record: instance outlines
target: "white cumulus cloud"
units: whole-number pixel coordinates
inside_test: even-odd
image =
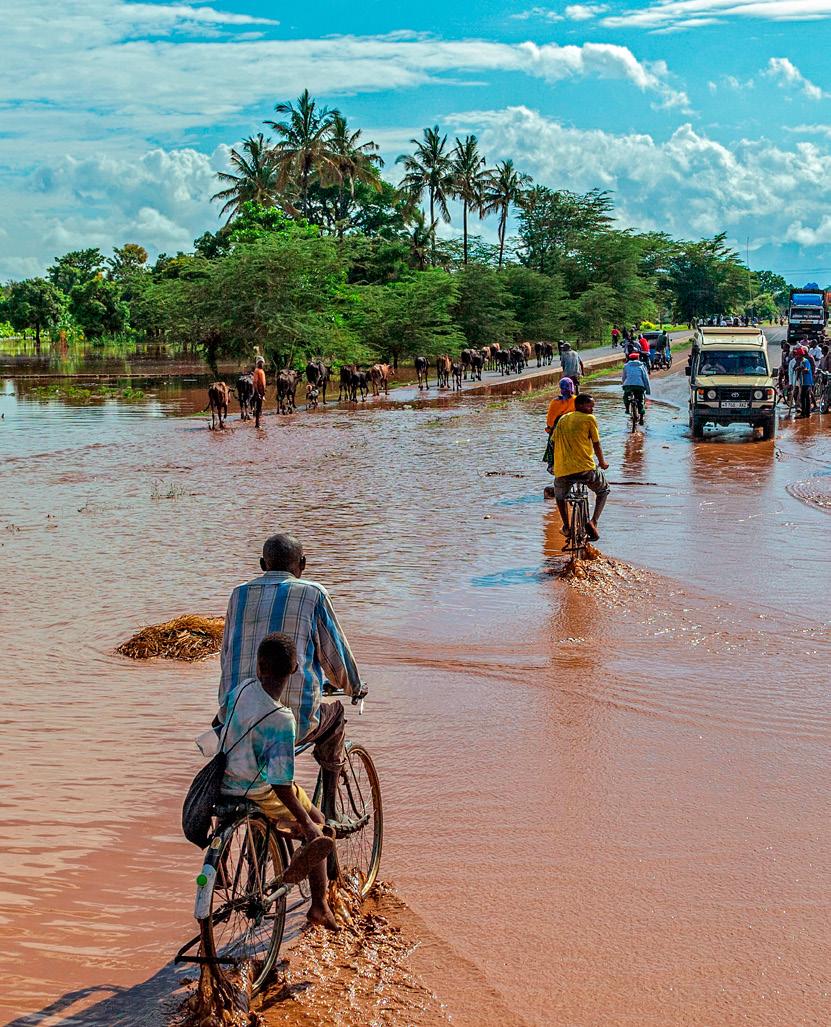
[[[831,0],[660,0],[640,8],[630,8],[619,14],[608,15],[603,21],[604,26],[618,28],[641,28],[660,31],[669,29],[692,28],[738,18],[752,18],[783,22],[816,20],[827,18],[831,13]]]
[[[774,81],[783,88],[795,88],[810,100],[820,100],[827,96],[821,88],[806,78],[800,71],[787,57],[771,57],[763,74]]]

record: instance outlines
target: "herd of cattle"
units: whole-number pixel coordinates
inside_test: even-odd
[[[481,381],[483,370],[499,371],[503,375],[522,372],[536,354],[537,368],[553,364],[554,348],[551,343],[525,343],[503,349],[498,343],[478,349],[463,349],[457,361],[446,355],[439,356],[435,362],[436,388],[461,391],[463,380]],[[211,429],[224,427],[231,396],[235,394],[240,406],[241,420],[245,421],[254,416],[258,427],[263,399],[255,394],[253,372],[238,376],[235,390],[222,380],[208,386],[208,407],[211,412]],[[340,366],[338,401],[365,402],[370,391],[373,396],[389,395],[389,380],[396,374],[390,364],[377,363],[366,369],[353,364]],[[332,369],[321,360],[308,362],[305,370],[306,392],[306,410],[315,409],[320,401],[326,404],[327,392],[331,385]],[[296,410],[296,394],[302,380],[302,373],[292,369],[283,369],[277,373],[275,387],[278,413],[288,414]],[[417,356],[415,362],[419,390],[429,389],[431,365],[427,357]]]

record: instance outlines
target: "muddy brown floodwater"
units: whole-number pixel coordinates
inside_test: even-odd
[[[577,1025],[817,1025],[829,1023],[829,743],[831,739],[828,520],[831,416],[782,425],[772,445],[730,428],[693,446],[682,408],[687,381],[676,371],[657,384],[644,432],[628,436],[616,389],[595,388],[614,488],[599,543],[616,570],[590,582],[559,579],[557,513],[541,499],[544,399],[467,398],[445,408],[335,410],[218,433],[166,414],[164,397],[83,410],[0,395],[3,670],[0,999],[7,1023],[83,1025],[151,1023],[172,984],[167,959],[189,935],[197,853],[178,834],[182,790],[200,764],[192,741],[214,714],[217,665],[137,664],[113,655],[113,647],[139,627],[186,612],[222,613],[230,588],[256,571],[259,544],[269,531],[292,527],[307,541],[310,575],[329,585],[372,689],[365,716],[349,727],[377,756],[387,808],[383,878],[393,883],[424,951],[439,952],[426,978],[445,1016],[455,997],[480,1022],[499,1022],[498,1005],[524,1024]],[[391,1008],[382,1022],[406,1024]]]

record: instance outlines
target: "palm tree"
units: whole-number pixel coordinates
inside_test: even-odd
[[[475,135],[468,135],[464,140],[456,139],[456,144],[452,152],[452,194],[463,203],[463,260],[466,265],[468,261],[468,216],[471,209],[482,212],[483,194],[490,182],[492,173],[485,168],[486,163],[478,148],[478,141]]]
[[[380,148],[374,141],[360,142],[361,130],[350,131],[345,117],[338,112],[332,112],[329,146],[335,155],[334,162],[339,176],[338,189],[338,204],[337,219],[339,223],[338,234],[343,235],[343,222],[346,218],[349,200],[354,200],[356,183],[363,183],[378,191],[383,187],[377,170],[385,164],[378,152]]]
[[[271,152],[271,141],[260,134],[248,138],[242,143],[241,152],[231,148],[229,162],[238,173],[218,172],[216,177],[228,187],[211,196],[212,201],[224,201],[220,216],[228,215],[229,222],[237,215],[245,202],[252,201],[266,207],[276,206],[280,201],[279,173]]]
[[[426,269],[431,250],[431,246],[436,228],[436,222],[428,223],[424,212],[416,208],[410,216],[410,232],[409,237],[411,262],[417,269],[422,271]]]
[[[532,181],[530,176],[516,170],[512,160],[507,159],[497,164],[484,193],[482,210],[484,214],[499,212],[499,226],[498,230],[499,248],[498,268],[502,269],[503,263],[507,221],[511,206],[519,203],[525,189]]]
[[[289,183],[295,182],[299,193],[300,209],[305,218],[308,214],[308,194],[313,178],[317,178],[321,185],[333,185],[341,179],[337,163],[338,155],[331,145],[333,121],[338,112],[318,105],[306,88],[295,103],[288,102],[275,105],[275,113],[288,116],[282,122],[266,121],[266,125],[273,129],[280,137],[272,152],[279,171],[279,185],[284,190]]]
[[[451,221],[447,203],[452,194],[452,175],[450,155],[447,150],[447,135],[441,136],[438,126],[424,129],[423,140],[410,139],[415,149],[414,154],[402,154],[395,162],[404,166],[405,173],[400,184],[401,191],[407,195],[411,203],[420,202],[425,191],[428,195],[429,223],[432,227],[432,258],[435,263],[435,228],[437,224],[436,209],[444,223]]]

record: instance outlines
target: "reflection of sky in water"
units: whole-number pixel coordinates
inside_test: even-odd
[[[470,579],[471,585],[478,588],[493,588],[520,585],[538,584],[548,576],[537,567],[519,567],[499,571],[492,574],[476,576]]]

